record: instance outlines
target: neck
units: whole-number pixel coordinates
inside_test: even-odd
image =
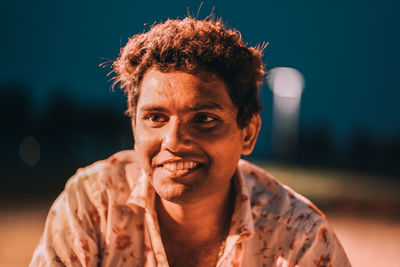
[[[228,232],[234,204],[235,191],[232,183],[225,186],[227,187],[220,191],[218,195],[209,197],[193,203],[179,204],[167,201],[157,196],[156,202],[156,206],[161,233],[163,238],[172,238],[183,241],[192,242],[206,242],[212,239],[224,238]]]

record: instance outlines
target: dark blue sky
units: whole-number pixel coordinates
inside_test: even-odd
[[[221,1],[205,1],[199,15],[203,19],[215,5],[215,14],[222,17],[229,25],[238,29],[249,44],[255,45],[264,41],[270,42],[264,57],[267,67],[289,66],[297,69],[305,75],[306,85],[302,100],[300,118],[301,125],[326,125],[333,131],[333,135],[338,142],[345,141],[355,129],[364,129],[374,135],[385,138],[400,132],[400,66],[400,21],[398,14],[400,2],[393,0],[347,0],[325,1],[313,0],[307,1],[285,0],[261,1]],[[8,81],[21,81],[29,86],[35,106],[40,109],[49,97],[63,89],[83,103],[123,106],[120,93],[110,93],[110,84],[105,76],[108,71],[97,67],[101,62],[114,58],[130,36],[143,30],[156,21],[185,16],[189,6],[192,14],[196,14],[201,1],[55,1],[45,0],[39,1],[17,0],[0,3],[1,50],[0,83]],[[265,125],[268,130],[271,113],[271,92],[264,86]]]

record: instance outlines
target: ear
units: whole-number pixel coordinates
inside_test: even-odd
[[[253,151],[261,126],[261,119],[259,113],[258,113],[254,115],[253,116],[249,123],[246,127],[242,129],[242,155],[248,155]]]

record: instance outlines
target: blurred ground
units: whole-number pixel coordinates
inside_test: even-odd
[[[400,266],[400,183],[395,180],[381,179],[377,177],[367,177],[361,174],[328,170],[320,170],[274,165],[263,166],[281,180],[312,200],[326,213],[329,221],[335,230],[344,247],[353,266],[358,267],[378,266],[391,267]],[[27,266],[34,250],[40,238],[47,212],[54,198],[42,196],[40,200],[36,198],[16,201],[12,199],[1,200],[0,209],[0,266],[7,266],[18,267]]]

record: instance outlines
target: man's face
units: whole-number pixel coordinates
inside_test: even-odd
[[[243,148],[243,129],[240,129],[237,123],[237,110],[228,94],[228,90],[224,82],[216,76],[209,73],[203,73],[195,75],[178,71],[166,73],[155,70],[149,70],[144,76],[141,84],[135,121],[133,125],[135,140],[135,149],[140,157],[141,165],[149,177],[150,181],[161,198],[177,203],[194,201],[217,194],[220,190],[229,186],[230,180],[234,173]]]

